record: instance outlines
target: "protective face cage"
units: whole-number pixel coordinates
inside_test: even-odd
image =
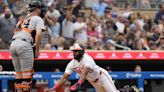
[[[30,12],[36,9],[36,8],[40,8],[41,10],[40,17],[44,18],[45,15],[47,10],[46,6],[41,3],[40,1],[32,1],[34,2],[30,3],[28,9]]]

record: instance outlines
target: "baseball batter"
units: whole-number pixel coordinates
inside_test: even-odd
[[[42,18],[44,17],[45,12],[43,4],[39,1],[34,1],[30,4],[29,5],[29,9],[30,13],[24,18],[20,20],[19,21],[17,25],[16,30],[13,37],[13,40],[10,46],[10,50],[12,57],[12,62],[16,73],[15,88],[15,92],[29,92],[31,91],[31,87],[32,79],[34,72],[33,68],[34,58],[34,54],[37,58],[39,51],[39,46],[41,39],[41,34],[44,29],[45,29],[44,24],[44,22]],[[35,49],[32,48],[35,47]]]
[[[77,90],[82,84],[85,80],[85,79],[89,81],[93,86],[96,90],[98,92],[119,92],[116,88],[112,80],[112,79],[106,70],[98,66],[94,61],[92,57],[85,53],[84,49],[79,45],[80,44],[75,43],[72,48],[74,59],[71,60],[68,64],[65,70],[65,71],[64,75],[54,87],[48,90],[45,91],[49,92],[55,90],[56,90],[61,86],[64,84],[64,83],[68,78],[74,71],[78,73],[80,76],[80,78],[77,83],[74,84],[70,89],[73,91]]]

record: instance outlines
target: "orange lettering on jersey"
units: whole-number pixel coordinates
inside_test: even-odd
[[[81,73],[81,69],[78,67],[76,67],[75,66],[74,71],[80,74]]]

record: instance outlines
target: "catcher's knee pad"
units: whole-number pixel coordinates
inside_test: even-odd
[[[22,79],[22,72],[16,72],[15,77],[17,79]]]
[[[22,71],[22,79],[32,79],[34,72],[34,70],[32,69],[30,70]]]

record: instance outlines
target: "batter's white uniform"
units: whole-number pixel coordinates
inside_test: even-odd
[[[85,53],[80,61],[80,62],[74,59],[70,61],[65,70],[65,74],[70,74],[74,72],[74,71],[78,73],[80,75],[83,68],[85,66],[89,68],[89,72],[86,77],[87,80],[95,87],[97,92],[119,92],[116,88],[112,80],[112,79],[106,70],[102,68],[97,65],[96,64],[93,59],[92,57]]]

